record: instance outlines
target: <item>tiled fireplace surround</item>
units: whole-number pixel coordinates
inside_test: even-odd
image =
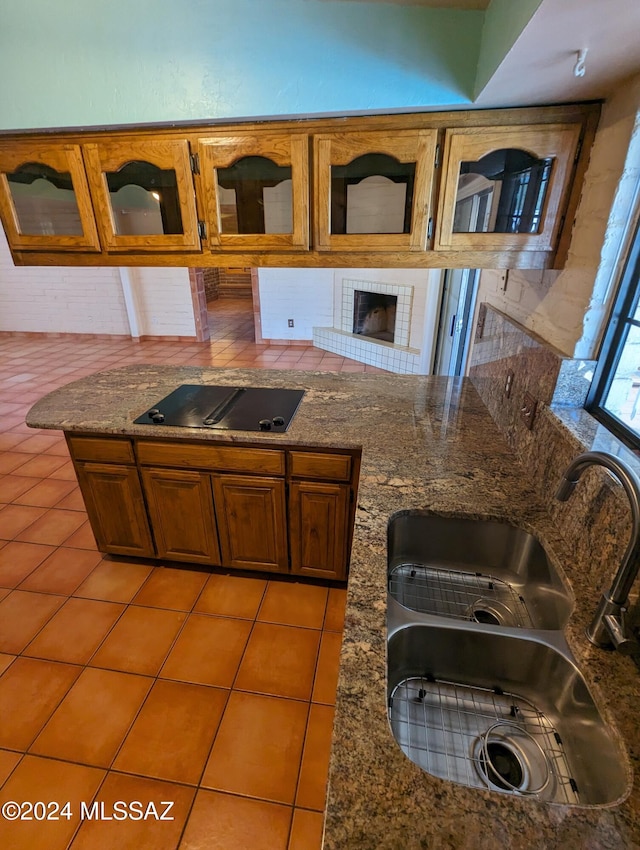
[[[571,569],[580,570],[580,581],[574,587],[578,603],[588,611],[594,610],[601,591],[609,584],[629,541],[630,515],[628,500],[622,489],[604,469],[593,467],[583,476],[571,499],[565,503],[556,502],[554,495],[565,468],[576,455],[588,450],[608,451],[622,458],[640,473],[640,460],[581,408],[589,386],[587,377],[594,363],[567,358],[534,334],[487,304],[482,304],[471,358],[470,377],[500,430],[516,454],[531,482],[575,557],[564,567],[571,581]],[[520,417],[525,392],[529,392],[538,402],[533,429],[529,430]],[[505,395],[506,375],[511,370],[514,374],[510,398]],[[640,619],[639,604],[635,604],[629,613],[636,624]],[[589,594],[589,598],[579,599],[579,593]]]
[[[333,328],[317,327],[313,328],[313,342],[316,347],[392,372],[402,374],[418,374],[420,367],[420,352],[409,347],[410,328],[413,292],[413,286],[358,280],[343,279],[341,290],[341,296],[336,299]],[[354,301],[355,290],[397,296],[395,335],[393,343],[369,338],[365,336],[353,333]]]

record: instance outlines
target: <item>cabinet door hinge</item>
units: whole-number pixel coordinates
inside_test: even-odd
[[[428,222],[427,233],[427,238],[430,239],[433,237],[433,219],[434,218],[430,217]]]
[[[192,173],[196,174],[200,174],[200,168],[199,153],[190,154],[190,162]]]
[[[207,237],[206,221],[198,221],[198,234],[201,239],[206,239]]]
[[[435,158],[434,167],[437,168],[440,166],[440,145],[441,144],[437,143],[435,149]]]

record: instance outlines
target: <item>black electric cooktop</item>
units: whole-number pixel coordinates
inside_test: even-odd
[[[133,421],[137,424],[228,430],[286,432],[304,395],[304,390],[295,390],[274,388],[186,385],[180,386]]]

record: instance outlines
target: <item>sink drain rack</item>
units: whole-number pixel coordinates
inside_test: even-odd
[[[532,628],[533,624],[524,600],[513,587],[503,580],[478,572],[467,572],[409,563],[397,566],[388,575],[388,589],[393,598],[408,609],[426,614],[433,614],[458,619],[525,628]]]
[[[575,805],[580,803],[578,788],[571,774],[560,736],[543,713],[525,698],[505,692],[498,688],[489,689],[436,680],[428,676],[406,678],[395,687],[389,699],[389,716],[394,735],[401,748],[410,760],[432,775],[470,787],[488,789],[519,796],[528,795],[544,801]],[[508,750],[513,773],[500,769]],[[492,761],[491,751],[492,743],[498,751],[497,757]]]

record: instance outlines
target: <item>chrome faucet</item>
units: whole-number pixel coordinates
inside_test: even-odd
[[[600,647],[612,646],[624,653],[632,652],[636,642],[625,635],[624,616],[629,593],[640,568],[640,478],[617,457],[605,452],[592,451],[580,455],[571,462],[564,474],[555,496],[560,501],[567,501],[572,494],[579,480],[586,468],[592,465],[602,466],[614,475],[626,492],[630,503],[632,515],[632,527],[631,536],[620,565],[609,590],[603,593],[594,617],[586,632],[588,639],[594,644]]]

